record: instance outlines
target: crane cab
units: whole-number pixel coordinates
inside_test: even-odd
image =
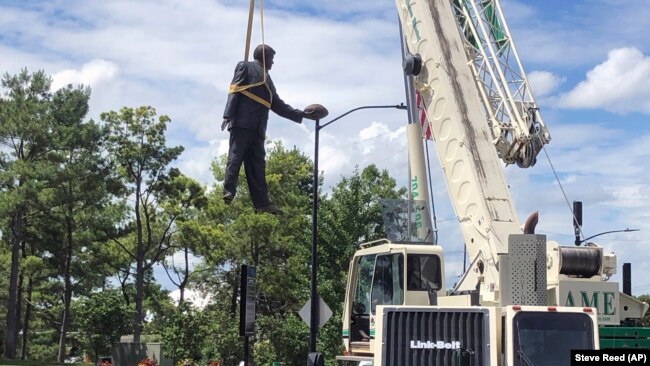
[[[386,238],[361,245],[361,249],[356,252],[350,264],[347,285],[343,316],[342,334],[347,353],[352,356],[371,356],[374,351],[377,309],[377,305],[408,305],[419,306],[436,305],[438,296],[445,296],[443,249],[438,245],[393,242]]]

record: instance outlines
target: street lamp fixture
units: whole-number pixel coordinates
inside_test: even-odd
[[[319,133],[321,129],[326,127],[336,121],[356,111],[364,109],[393,109],[406,110],[407,106],[402,103],[398,105],[387,105],[365,106],[354,108],[322,125],[320,124],[320,120],[315,120],[315,139],[314,160],[313,183],[312,214],[311,272],[311,289],[310,330],[310,352],[316,352],[316,340],[319,324],[319,299],[317,289],[317,237],[318,239],[317,228],[318,200],[318,171],[319,149]]]

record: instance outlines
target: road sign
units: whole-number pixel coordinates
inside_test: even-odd
[[[319,323],[318,325],[319,329],[328,321],[333,314],[331,310],[319,295]],[[310,327],[311,311],[311,298],[302,308],[299,312],[299,314],[303,321]]]

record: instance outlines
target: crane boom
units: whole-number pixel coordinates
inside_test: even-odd
[[[466,38],[459,31],[456,14],[452,9],[450,0],[396,0],[410,53],[419,55],[421,62],[421,71],[415,77],[415,85],[422,96],[431,128],[432,134],[456,215],[459,221],[469,256],[480,270],[481,280],[485,287],[481,292],[484,297],[498,289],[497,253],[507,253],[507,241],[510,234],[522,232],[504,175],[501,162],[493,144],[495,130],[486,119],[486,109],[474,75],[467,66]],[[476,281],[468,279],[458,290],[476,289]]]

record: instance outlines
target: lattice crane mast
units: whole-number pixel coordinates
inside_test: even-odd
[[[469,67],[477,84],[481,99],[486,110],[486,117],[493,136],[493,142],[500,158],[508,164],[514,163],[524,168],[534,165],[537,155],[543,146],[552,139],[540,115],[505,19],[498,0],[454,0],[452,4],[456,19],[463,35],[464,47]]]

